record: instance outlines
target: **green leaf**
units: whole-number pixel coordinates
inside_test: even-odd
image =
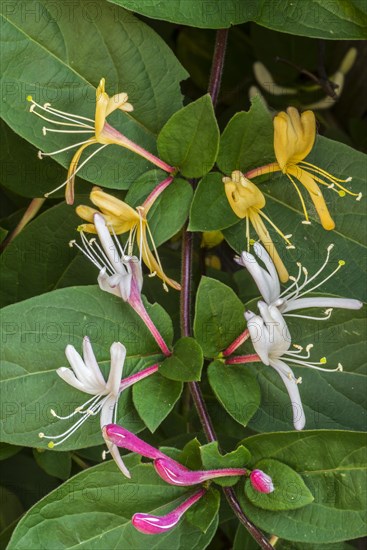
[[[214,164],[218,153],[219,141],[219,131],[215,116],[212,102],[209,95],[206,95],[183,108],[172,116],[162,129],[159,135],[157,144],[160,157],[174,166],[179,168],[183,175],[190,178],[198,178],[209,172]]]
[[[194,326],[194,334],[200,345],[205,357],[214,357],[221,351],[227,348],[245,329],[244,310],[244,306],[235,294],[234,291],[222,283],[213,279],[206,277],[202,277],[197,293]]]
[[[287,540],[323,544],[358,538],[367,534],[364,516],[366,505],[366,492],[359,489],[366,486],[366,462],[365,435],[361,433],[355,433],[344,431],[331,431],[322,430],[258,435],[247,438],[242,442],[251,452],[253,466],[264,458],[279,460],[299,473],[316,500],[301,509],[278,512],[263,510],[253,505],[242,492],[238,493],[245,513],[259,528]]]
[[[48,475],[56,477],[64,480],[68,479],[70,475],[72,462],[71,461],[71,456],[69,452],[60,452],[56,453],[42,449],[33,449],[33,454],[35,459],[37,463]]]
[[[356,0],[348,2],[341,0],[336,0],[331,3],[326,3],[321,0],[314,0],[311,7],[302,0],[295,0],[291,5],[281,0],[269,3],[265,0],[259,0],[255,2],[244,3],[243,0],[222,0],[218,2],[209,2],[205,0],[173,0],[158,4],[153,0],[108,0],[140,14],[156,19],[161,19],[182,25],[204,28],[225,28],[250,21],[282,32],[335,40],[340,39],[364,39],[367,20],[366,10],[363,3]]]
[[[147,218],[149,222],[149,226],[152,232],[156,246],[158,246],[172,237],[180,230],[186,221],[191,203],[193,192],[191,185],[186,181],[177,177],[162,194],[158,197],[149,211]],[[129,190],[125,198],[126,202],[132,206],[136,207],[142,204],[149,194],[157,185],[165,179],[166,175],[160,171],[153,170],[148,172],[136,180]]]
[[[215,173],[210,173],[205,176],[200,181],[195,193],[191,208],[189,230],[192,231],[208,231],[226,228],[238,223],[239,219],[230,207],[228,200],[226,196],[221,174]]]
[[[0,304],[4,306],[54,289],[62,285],[69,272],[73,274],[73,284],[86,284],[94,283],[99,271],[89,262],[79,254],[77,248],[69,246],[69,241],[78,237],[76,229],[81,220],[75,213],[74,208],[62,203],[50,208],[40,215],[21,232],[6,248],[0,259],[1,272],[0,281]]]
[[[140,20],[118,7],[99,0],[91,12],[82,0],[76,0],[73,5],[72,16],[67,8],[62,9],[51,0],[30,0],[27,4],[27,9],[45,16],[25,17],[21,5],[15,0],[10,0],[3,12],[3,61],[5,70],[3,76],[4,119],[14,131],[44,151],[51,152],[82,140],[58,133],[48,133],[46,137],[41,133],[45,122],[29,112],[26,96],[30,94],[41,104],[51,101],[54,108],[94,119],[95,101],[95,89],[102,77],[106,77],[106,90],[110,96],[119,92],[127,92],[135,112],[127,114],[120,111],[109,116],[109,122],[130,139],[151,152],[155,153],[155,137],[169,117],[183,105],[179,83],[187,74],[162,38]],[[85,179],[110,188],[126,189],[141,174],[152,166],[148,161],[118,146],[109,146],[98,155],[96,163],[88,164],[78,173]],[[64,166],[68,166],[73,154],[66,152],[54,157]]]
[[[220,493],[212,487],[210,487],[203,497],[191,508],[187,511],[186,516],[188,522],[192,525],[199,528],[204,533],[206,533],[218,515],[220,503]]]
[[[130,524],[133,513],[144,512],[160,516],[176,508],[189,493],[186,489],[169,485],[159,478],[151,465],[136,463],[136,456],[129,455],[124,460],[132,475],[131,481],[123,476],[112,461],[95,466],[75,476],[35,505],[20,521],[8,546],[9,550],[36,550],[42,545],[52,550],[59,548],[70,549],[77,547],[90,550],[116,548],[150,550],[157,543],[161,549],[178,550],[182,548],[189,548],[193,550],[201,550],[207,547],[217,528],[217,521],[214,521],[205,534],[190,524],[183,518],[175,528],[160,535],[157,539],[140,533]]]
[[[250,453],[244,446],[240,446],[233,451],[224,455],[221,454],[218,449],[218,442],[213,442],[200,447],[200,450],[203,466],[205,470],[232,468],[245,468],[249,462],[250,458]],[[219,486],[231,486],[236,484],[240,478],[239,476],[228,476],[226,477],[213,479]]]
[[[199,381],[201,377],[201,372],[203,365],[203,354],[201,348],[194,338],[188,337],[183,337],[175,343],[172,355],[164,360],[159,369],[160,374],[169,379],[181,381]]]
[[[18,453],[18,452],[23,448],[18,446],[12,445],[5,443],[0,443],[0,460],[6,460],[6,459],[11,457]]]
[[[188,468],[194,470],[198,470],[202,468],[201,454],[200,449],[200,443],[197,438],[195,438],[188,442],[184,447],[182,451],[178,454],[177,460],[182,464]]]
[[[241,424],[245,426],[256,412],[260,404],[260,388],[256,378],[249,370],[247,365],[226,365],[220,361],[213,361],[208,368],[208,377],[210,385],[216,396],[219,401],[231,417]]]
[[[183,386],[182,382],[171,380],[162,376],[158,373],[151,377],[149,377],[134,385],[133,388],[133,399],[134,405],[139,415],[151,432],[154,432],[171,411],[182,393]]]
[[[246,495],[252,504],[262,509],[276,511],[297,509],[311,503],[314,499],[312,494],[305,484],[301,476],[294,470],[285,464],[273,459],[263,459],[255,465],[256,469],[260,469],[270,476],[274,485],[274,491],[268,494],[262,493],[254,489],[248,478],[245,483],[245,491]]]
[[[273,131],[270,114],[259,98],[255,97],[248,112],[240,112],[235,114],[227,125],[221,137],[219,154],[217,160],[218,167],[225,173],[229,175],[235,170],[239,170],[245,173],[248,169],[267,164],[274,160],[273,137]]]
[[[52,407],[60,415],[69,414],[88,398],[61,380],[54,370],[67,364],[64,351],[67,344],[72,344],[80,351],[85,334],[90,337],[95,354],[105,376],[109,372],[110,356],[109,349],[113,341],[121,341],[127,347],[127,359],[124,366],[124,377],[160,361],[161,355],[155,341],[144,324],[128,304],[96,287],[76,287],[59,290],[4,308],[4,321],[2,325],[2,339],[1,390],[4,397],[2,413],[2,439],[6,442],[40,448],[39,431],[49,435],[59,434],[72,425],[72,421],[57,420],[49,414]],[[62,444],[60,451],[93,446],[102,442],[98,417],[88,420],[76,434]],[[133,407],[130,388],[120,396],[118,420],[128,429],[136,432],[142,429],[143,425]],[[156,304],[146,306],[149,314],[169,346],[172,339],[172,327],[170,319],[161,307]],[[24,418],[28,421],[25,429]]]

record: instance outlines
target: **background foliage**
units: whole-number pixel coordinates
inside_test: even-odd
[[[361,353],[365,323],[363,312],[335,311],[327,324],[295,319],[288,325],[298,344],[316,343],[318,357],[327,356],[330,364],[344,363],[344,373],[325,373],[296,367],[295,374],[304,378],[301,390],[307,421],[306,431],[293,432],[288,395],[275,371],[261,364],[223,366],[217,355],[245,329],[244,311],[259,295],[248,273],[236,267],[232,257],[244,248],[245,226],[229,208],[221,178],[236,169],[245,171],[274,160],[272,115],[292,104],[301,110],[325,98],[325,87],[352,46],[358,57],[346,75],[338,102],[329,97],[327,108],[317,110],[318,140],[308,160],[341,177],[353,176],[353,188],[363,192],[366,179],[366,54],[367,12],[364,0],[305,1],[177,0],[99,0],[64,3],[51,0],[7,0],[2,3],[2,150],[0,236],[2,241],[0,301],[3,308],[1,382],[2,407],[0,444],[1,480],[0,547],[12,549],[105,548],[219,549],[250,550],[258,547],[234,515],[216,484],[202,506],[196,505],[174,531],[150,539],[134,530],[130,522],[133,512],[162,513],[176,505],[185,490],[164,484],[150,466],[131,454],[126,459],[133,477],[125,480],[112,461],[101,462],[102,442],[98,421],[91,420],[56,452],[47,451],[36,435],[41,431],[58,434],[63,428],[50,414],[50,407],[62,414],[80,402],[80,395],[56,377],[55,370],[66,363],[64,349],[69,342],[79,349],[83,335],[89,335],[104,373],[109,372],[109,344],[118,339],[128,347],[127,375],[161,360],[160,373],[124,392],[119,405],[118,421],[153,444],[181,454],[192,468],[260,467],[271,473],[280,490],[271,497],[254,493],[248,483],[237,483],[235,490],[244,513],[265,533],[278,537],[278,550],[348,550],[361,547],[364,534],[365,487],[366,365]],[[36,149],[50,152],[70,145],[70,135],[41,133],[44,122],[29,113],[26,96],[66,111],[93,117],[96,85],[105,76],[109,94],[126,91],[135,110],[131,114],[113,113],[108,121],[135,142],[179,168],[179,178],[159,197],[148,217],[166,272],[179,281],[182,229],[187,221],[194,240],[193,273],[194,314],[193,338],[180,338],[179,295],[175,290],[166,295],[157,279],[145,277],[143,290],[150,315],[175,353],[164,361],[146,327],[126,303],[97,289],[95,269],[68,242],[75,237],[80,220],[59,191],[44,203],[37,216],[13,239],[9,239],[32,200],[57,187],[66,177],[70,151],[39,161]],[[303,226],[300,205],[284,175],[259,179],[267,201],[267,212],[297,244],[296,251],[281,251],[289,270],[299,260],[312,272],[318,269],[331,242],[335,244],[333,262],[343,258],[347,265],[323,287],[327,293],[365,300],[365,210],[363,203],[329,193],[325,196],[337,224],[334,232],[323,231],[311,207],[312,226]],[[76,186],[76,204],[87,203],[91,184],[98,184],[137,207],[165,175],[145,160],[112,144],[80,171]],[[217,29],[228,28],[228,44],[221,89],[215,111],[207,91]],[[199,380],[224,456],[207,441],[189,396],[187,382]],[[224,242],[209,250],[200,246],[201,231],[223,230]],[[274,80],[258,82],[254,63],[261,61]],[[252,86],[262,92],[250,100]],[[248,342],[239,351],[252,353]]]

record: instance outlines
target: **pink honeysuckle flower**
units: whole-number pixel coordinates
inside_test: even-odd
[[[274,491],[274,486],[272,480],[272,478],[261,470],[256,469],[251,472],[250,476],[250,481],[252,486],[255,490],[259,492],[268,494]]]
[[[200,499],[206,493],[206,489],[200,489],[179,505],[179,506],[169,513],[163,516],[157,516],[146,513],[136,513],[132,518],[132,523],[135,528],[142,533],[151,535],[164,533],[172,529],[177,525],[184,513]]]
[[[230,476],[242,476],[248,474],[247,470],[242,468],[235,468],[219,469],[203,471],[193,471],[188,469],[170,458],[159,458],[154,460],[154,466],[156,471],[160,477],[170,484],[180,486],[189,486],[199,484],[212,479]]]
[[[88,337],[83,338],[83,359],[71,344],[66,347],[65,353],[71,368],[61,367],[55,372],[67,383],[78,390],[93,396],[67,416],[60,416],[51,408],[51,414],[60,420],[66,420],[80,414],[79,419],[71,427],[61,434],[54,436],[48,436],[41,432],[38,437],[51,440],[47,446],[52,449],[67,440],[88,418],[100,414],[100,424],[102,429],[106,424],[116,421],[118,400],[121,393],[128,387],[154,373],[159,369],[157,364],[126,378],[121,380],[126,353],[126,348],[119,342],[113,343],[110,349],[111,361],[110,373],[106,383],[98,364]],[[117,447],[108,439],[104,437],[108,449],[122,473],[127,477],[131,477],[129,472],[123,462]]]

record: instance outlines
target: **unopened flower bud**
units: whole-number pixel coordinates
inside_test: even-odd
[[[256,469],[251,472],[250,477],[250,481],[254,489],[259,492],[268,494],[274,491],[274,486],[271,477],[263,472],[262,470]]]

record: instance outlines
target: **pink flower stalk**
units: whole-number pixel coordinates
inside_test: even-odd
[[[117,446],[137,453],[147,458],[153,459],[164,458],[170,460],[167,456],[154,447],[148,444],[132,433],[121,426],[114,424],[109,424],[104,427],[104,437]]]
[[[173,176],[170,176],[158,184],[149,195],[145,200],[142,206],[144,210],[146,216],[149,210],[156,200],[161,193],[173,182],[174,178]]]
[[[261,361],[260,357],[256,354],[248,354],[250,355],[237,356],[230,358],[226,359],[225,364],[229,365],[234,364],[243,364],[255,362],[261,362]]]
[[[274,486],[272,480],[272,478],[261,470],[256,469],[251,472],[250,477],[250,481],[252,486],[255,490],[259,492],[268,494],[274,491]]]
[[[175,509],[169,513],[163,516],[157,516],[146,513],[136,513],[132,518],[132,523],[135,528],[142,533],[151,535],[156,534],[161,534],[170,530],[176,526],[185,512],[199,500],[205,494],[206,490],[204,489],[200,489],[183,502]]]
[[[219,469],[203,471],[192,471],[171,459],[167,458],[159,458],[154,461],[155,469],[159,476],[171,485],[182,486],[189,486],[199,484],[209,480],[222,477],[246,475],[248,473],[246,469],[239,468]]]
[[[248,339],[250,335],[248,329],[244,329],[246,330],[238,336],[227,348],[224,352],[223,350],[223,356],[226,357],[230,355],[241,345]]]

